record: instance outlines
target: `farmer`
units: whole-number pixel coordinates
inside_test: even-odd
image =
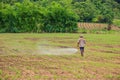
[[[80,49],[81,55],[83,58],[84,54],[84,49],[86,42],[84,38],[83,39],[83,35],[82,34],[78,40],[77,45]]]

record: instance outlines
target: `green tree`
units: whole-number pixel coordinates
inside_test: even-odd
[[[43,10],[39,7],[37,6],[39,5],[33,5],[35,4],[29,1],[25,1],[22,3],[16,3],[13,5],[12,6],[8,4],[5,4],[4,10],[3,8],[1,12],[2,16],[2,24],[3,22],[1,29],[4,29],[4,31],[2,30],[4,32],[40,32],[40,26],[38,26],[38,24],[42,24],[42,17],[43,15],[41,11],[39,10]]]
[[[48,6],[47,11],[47,15],[46,13],[44,28],[43,26],[42,31],[47,32],[76,32],[77,30],[77,16],[74,12],[73,13],[71,9],[67,9],[60,4],[55,2],[52,2],[50,6]]]
[[[77,2],[74,4],[74,8],[75,12],[79,15],[79,21],[82,22],[91,22],[94,17],[95,17],[96,13],[95,6],[93,5],[89,2]]]

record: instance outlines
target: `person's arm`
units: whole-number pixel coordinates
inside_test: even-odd
[[[85,45],[86,44],[86,40],[84,40]]]
[[[77,43],[77,47],[79,47],[79,45],[80,41],[78,39]]]

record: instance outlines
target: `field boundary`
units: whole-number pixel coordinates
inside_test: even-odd
[[[107,28],[108,24],[102,23],[88,23],[82,22],[78,22],[77,26],[78,24],[78,28],[82,29],[93,30],[93,29],[100,30]],[[120,28],[118,26],[112,25],[112,30],[120,30]]]

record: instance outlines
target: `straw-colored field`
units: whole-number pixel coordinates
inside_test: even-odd
[[[102,23],[78,23],[78,27],[81,29],[92,30],[102,30],[107,28],[108,26],[108,24]],[[120,28],[119,27],[115,25],[111,25],[111,29],[114,30],[118,30],[116,31],[120,30]]]

